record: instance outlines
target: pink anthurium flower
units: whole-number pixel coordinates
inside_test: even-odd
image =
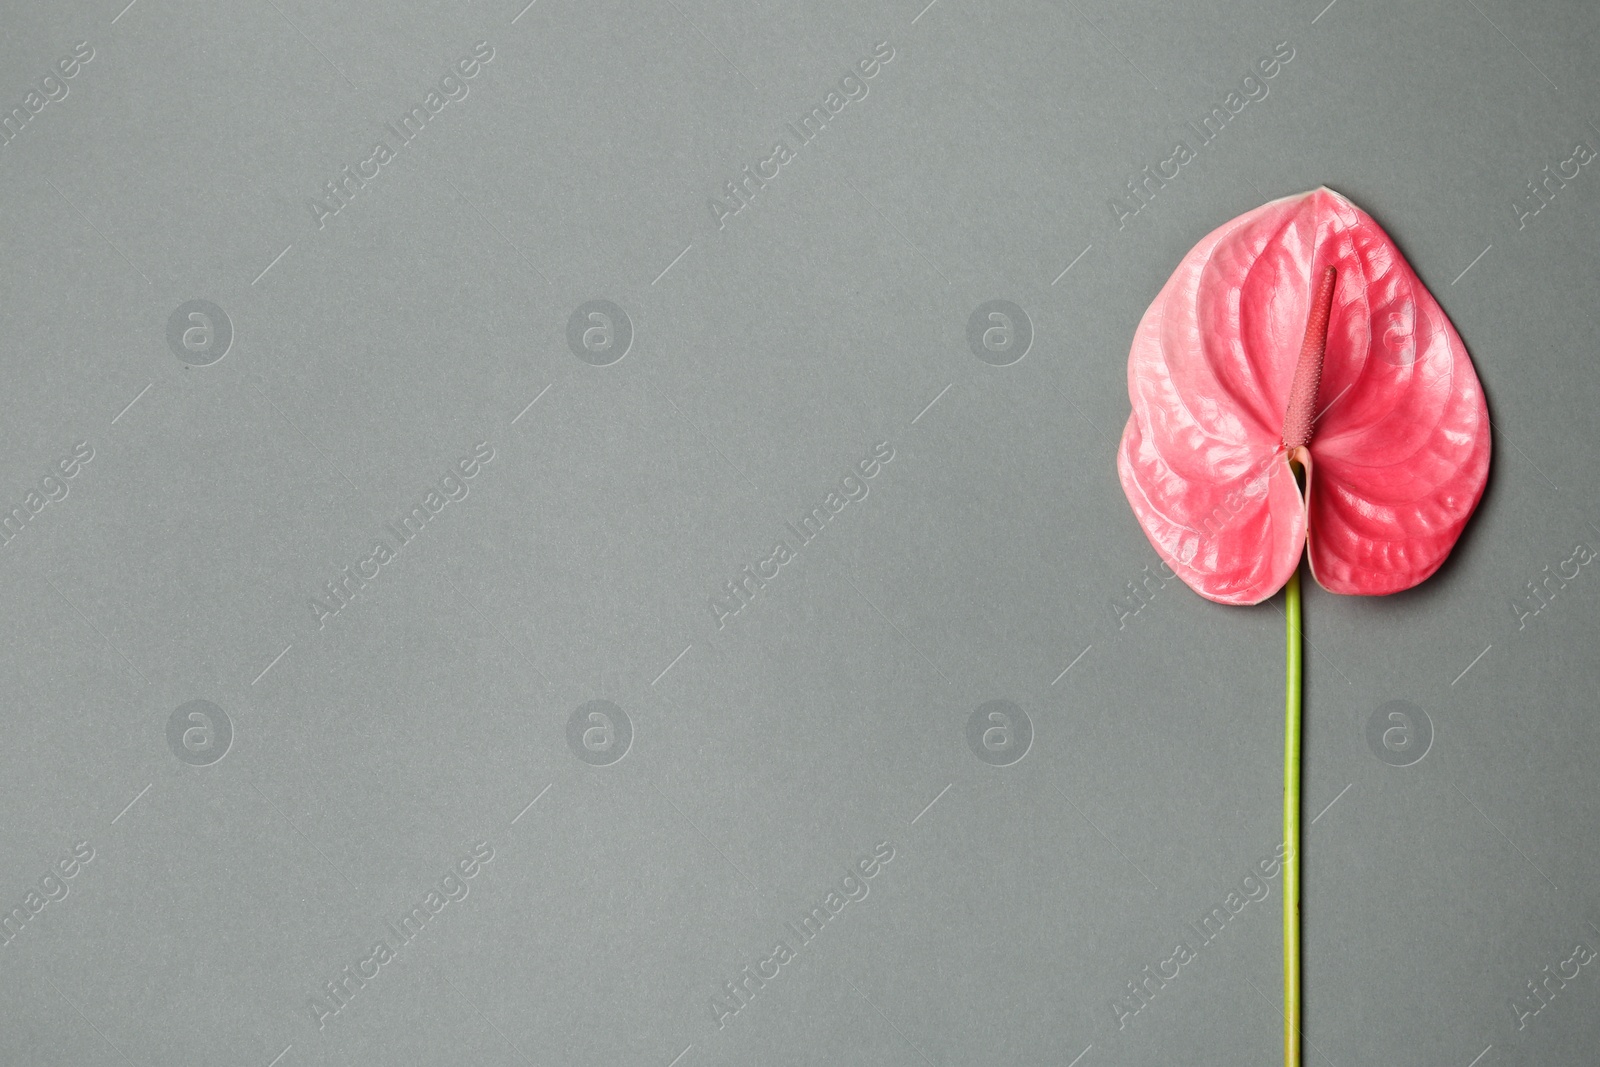
[[[1159,555],[1199,594],[1226,604],[1258,604],[1283,588],[1306,549],[1316,582],[1334,593],[1383,595],[1410,588],[1430,576],[1446,558],[1485,489],[1490,455],[1490,428],[1483,394],[1470,358],[1448,319],[1387,234],[1354,203],[1327,188],[1266,203],[1215,229],[1190,251],[1142,317],[1132,346],[1128,374],[1132,411],[1117,455],[1120,479],[1137,518]],[[1289,459],[1305,468],[1306,490],[1301,491]]]
[[[1346,198],[1323,188],[1263,205],[1215,229],[1188,253],[1144,314],[1131,347],[1128,376],[1132,410],[1118,453],[1118,474],[1137,518],[1161,558],[1200,595],[1225,604],[1257,604],[1284,590],[1287,633],[1283,880],[1285,1065],[1301,1064],[1299,851],[1302,647],[1299,563],[1305,554],[1317,583],[1335,593],[1383,595],[1411,588],[1439,569],[1483,494],[1490,457],[1490,427],[1482,390],[1468,354],[1444,313],[1382,228]]]

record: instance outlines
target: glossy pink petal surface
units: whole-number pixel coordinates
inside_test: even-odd
[[[1442,310],[1382,228],[1349,200],[1325,188],[1262,205],[1214,230],[1188,253],[1143,316],[1130,351],[1128,378],[1132,411],[1119,448],[1118,471],[1133,511],[1160,556],[1199,594],[1226,604],[1257,604],[1284,586],[1308,545],[1313,576],[1332,592],[1377,595],[1408,589],[1433,574],[1448,554],[1485,489],[1490,453],[1490,429],[1482,391],[1466,349]],[[1303,499],[1287,460],[1282,434],[1291,385],[1316,286],[1330,265],[1336,276],[1310,452],[1308,499]]]

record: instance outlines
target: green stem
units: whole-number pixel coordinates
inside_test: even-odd
[[[1283,829],[1286,848],[1283,863],[1284,1030],[1285,1067],[1300,1067],[1301,1059],[1300,828],[1301,770],[1302,613],[1299,568],[1298,564],[1286,587],[1286,710],[1283,810]]]

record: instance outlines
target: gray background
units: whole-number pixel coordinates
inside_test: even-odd
[[[1513,205],[1543,168],[1599,142],[1600,10],[1574,0],[1044,3],[649,0],[356,3],[8,3],[0,45],[0,110],[9,110],[81,40],[95,56],[1,153],[0,502],[10,509],[80,440],[95,456],[0,554],[0,911],[12,909],[81,840],[95,855],[0,953],[0,1062],[23,1064],[1065,1064],[1276,1063],[1280,1059],[1279,879],[1121,1030],[1111,1003],[1269,853],[1279,838],[1283,621],[1277,603],[1224,609],[1169,581],[1131,618],[1114,606],[1156,561],[1115,479],[1128,344],[1137,318],[1185,251],[1212,227],[1268,199],[1327,184],[1369,210],[1399,243],[1469,345],[1498,431],[1488,494],[1445,569],[1419,589],[1380,601],[1308,592],[1305,903],[1307,1064],[1581,1064],[1600,1040],[1597,964],[1518,1030],[1510,1000],[1581,941],[1600,949],[1593,651],[1600,579],[1587,567],[1519,630],[1516,598],[1600,533],[1593,423],[1599,172],[1590,164],[1522,229]],[[308,602],[481,440],[496,457],[358,597],[320,628]],[[478,841],[495,850],[469,887],[320,1029],[307,1004]],[[495,51],[469,88],[319,230],[308,203],[481,40]],[[707,603],[883,440],[895,457],[739,614],[719,630]],[[882,42],[895,50],[869,87],[720,230],[707,203]],[[881,841],[895,859],[738,1014],[718,1026],[710,1002]],[[1190,165],[1120,230],[1109,204],[1282,41],[1295,57]],[[568,349],[568,317],[595,298],[624,308],[635,336],[621,361],[594,367]],[[1035,337],[1021,361],[994,367],[968,348],[968,315],[996,298],[1023,308]],[[223,308],[234,335],[221,361],[187,366],[167,343],[168,317],[196,298]],[[968,717],[989,700],[1014,701],[1034,731],[1021,762],[994,767],[968,746]],[[573,710],[601,698],[623,709],[634,733],[621,762],[586,764],[566,740]],[[1422,761],[1395,767],[1366,741],[1368,719],[1396,699],[1423,711],[1433,735]],[[224,759],[195,766],[167,738],[175,708],[211,700],[232,724]]]

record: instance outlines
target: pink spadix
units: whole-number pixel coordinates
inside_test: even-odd
[[[1337,268],[1328,266],[1314,301],[1293,378],[1284,422],[1283,437],[1285,447],[1291,453],[1309,443],[1315,418],[1315,410],[1325,358],[1326,336]]]

